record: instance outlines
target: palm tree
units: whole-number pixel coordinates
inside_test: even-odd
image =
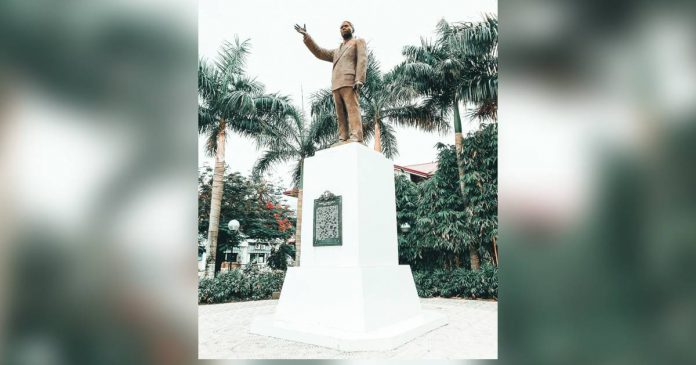
[[[244,70],[250,47],[249,39],[241,42],[235,36],[235,43],[225,42],[221,48],[216,61],[211,64],[202,58],[199,62],[198,71],[198,129],[200,134],[206,136],[206,153],[215,159],[208,234],[209,246],[209,254],[205,276],[214,277],[221,202],[223,190],[223,177],[225,169],[225,146],[227,133],[233,132],[256,139],[278,113],[283,112],[289,105],[288,97],[264,93],[264,86],[254,78],[247,76]]]
[[[435,131],[446,132],[450,125],[445,121],[446,109],[441,108],[430,98],[419,98],[415,89],[408,84],[403,83],[399,76],[401,69],[395,69],[383,75],[378,62],[372,51],[369,51],[365,86],[360,91],[360,102],[364,133],[366,139],[374,138],[374,149],[389,158],[395,158],[398,154],[394,125],[413,127],[429,132]],[[322,114],[328,116],[335,116],[335,108],[330,89],[323,89],[313,95],[312,110],[312,116]]]
[[[259,177],[273,166],[277,164],[291,161],[295,163],[292,175],[292,182],[298,193],[297,214],[295,245],[295,265],[299,267],[301,256],[301,237],[303,194],[303,167],[305,159],[314,155],[316,151],[328,147],[335,141],[337,130],[333,119],[325,114],[317,113],[310,126],[306,126],[304,115],[291,107],[286,110],[282,117],[263,132],[259,137],[260,145],[267,148],[264,154],[257,160],[252,172],[255,177]]]
[[[482,22],[473,23],[469,22],[450,25],[443,21],[438,24],[438,32],[441,36],[442,41],[447,43],[448,47],[462,59],[465,65],[464,72],[462,76],[464,81],[459,90],[459,94],[462,95],[462,101],[473,104],[475,108],[469,116],[483,120],[497,121],[497,103],[498,57],[497,53],[498,43],[498,19],[491,15],[485,15]]]
[[[496,120],[497,116],[497,47],[498,21],[494,16],[486,15],[481,23],[456,23],[451,25],[443,19],[437,25],[437,40],[433,42],[421,38],[421,46],[405,46],[402,52],[406,59],[398,68],[403,82],[412,86],[423,96],[431,99],[432,103],[453,112],[453,119],[458,170],[460,181],[460,190],[466,202],[465,188],[463,179],[464,173],[462,158],[462,130],[459,106],[461,102],[473,104],[475,108],[470,117],[474,118]],[[480,266],[478,250],[473,244],[469,242],[469,255],[472,269],[478,270]]]

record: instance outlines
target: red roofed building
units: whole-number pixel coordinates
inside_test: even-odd
[[[429,178],[434,174],[437,169],[437,162],[429,162],[431,163],[426,163],[400,166],[402,165],[394,165],[395,174],[398,174],[406,176],[413,182],[419,182],[425,180]]]
[[[282,194],[290,197],[297,198],[299,193],[298,188],[294,188],[283,192],[284,193]]]

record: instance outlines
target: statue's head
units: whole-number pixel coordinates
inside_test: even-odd
[[[345,39],[350,39],[354,33],[354,29],[353,24],[349,21],[343,21],[341,25],[340,30],[341,36]]]

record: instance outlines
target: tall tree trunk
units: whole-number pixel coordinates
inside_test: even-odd
[[[217,247],[217,241],[218,237],[222,195],[224,186],[223,181],[225,169],[225,158],[226,124],[225,120],[220,120],[221,127],[217,139],[214,173],[212,186],[208,233],[209,249],[207,261],[206,277],[213,278],[215,275]]]
[[[300,160],[301,166],[301,174],[298,188],[297,207],[297,220],[296,224],[295,247],[296,251],[295,256],[295,266],[300,266],[301,252],[301,238],[302,218],[303,196],[303,175],[304,159]]]
[[[381,153],[382,152],[381,141],[381,129],[380,124],[378,120],[375,120],[375,141],[374,150]]]
[[[297,214],[297,218],[295,240],[295,246],[296,250],[295,257],[295,266],[300,266],[301,250],[301,239],[302,217],[303,195],[303,189],[299,187],[298,191]]]
[[[480,262],[479,255],[477,249],[473,245],[469,245],[469,252],[471,268],[474,271],[478,271],[480,268]]]
[[[493,237],[492,241],[494,253],[495,263],[496,266],[498,266],[498,257],[497,246],[496,239],[497,238]]]
[[[459,177],[459,183],[460,189],[462,196],[465,201],[467,200],[465,193],[465,187],[463,179],[464,173],[464,165],[462,160],[463,140],[461,121],[459,110],[459,103],[456,99],[453,104],[454,120],[455,139],[456,157],[458,169]]]
[[[458,169],[460,190],[465,203],[469,200],[468,199],[465,193],[465,187],[463,177],[465,172],[464,169],[464,164],[462,160],[463,140],[461,121],[459,110],[459,100],[455,96],[455,100],[453,104],[454,119],[455,139],[456,157]],[[472,270],[479,270],[480,266],[480,261],[477,249],[473,246],[473,242],[469,242],[469,253],[471,266]]]

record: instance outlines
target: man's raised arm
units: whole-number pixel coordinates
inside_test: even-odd
[[[300,27],[297,23],[294,28],[298,33],[302,34],[304,38],[304,42],[308,49],[318,58],[325,61],[329,62],[333,62],[334,50],[327,50],[320,47],[316,44],[306,30],[306,24],[304,27]]]

